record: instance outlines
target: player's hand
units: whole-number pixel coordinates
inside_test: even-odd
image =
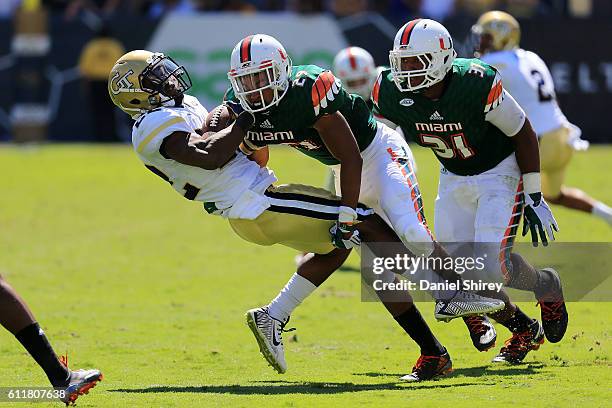
[[[547,235],[551,242],[555,240],[553,231],[558,232],[559,230],[558,225],[549,207],[542,196],[540,192],[537,193],[525,194],[525,202],[522,237],[526,235],[530,229],[533,246],[538,247],[538,234],[543,245],[546,246],[548,245]]]
[[[361,244],[361,239],[359,235],[359,232],[355,227],[357,220],[357,213],[355,209],[347,206],[340,206],[339,209],[338,220],[330,229],[333,245],[338,248],[348,249],[356,247]]]
[[[330,232],[332,239],[332,244],[337,248],[345,249],[349,249],[360,246],[361,240],[359,232],[354,225],[350,224],[342,223],[338,221],[330,228]]]
[[[231,100],[225,100],[224,103],[232,113],[236,119],[235,118],[236,124],[246,131],[250,129],[256,122],[256,118],[254,114],[246,110],[242,107],[241,103]]]

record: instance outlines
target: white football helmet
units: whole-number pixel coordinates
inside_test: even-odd
[[[390,62],[392,75],[397,88],[401,91],[413,91],[429,87],[443,80],[450,69],[457,54],[454,49],[452,39],[448,31],[442,24],[430,19],[416,19],[405,24],[396,34],[393,48],[390,52]],[[406,69],[402,67],[402,58],[416,57],[421,64],[421,69]],[[410,80],[419,77],[423,78],[418,84],[412,85]]]
[[[365,101],[369,100],[372,87],[376,78],[376,67],[372,55],[364,49],[359,47],[348,47],[341,50],[335,57],[333,63],[333,71],[337,78],[341,80],[344,87],[347,92],[360,95]]]
[[[279,103],[289,87],[289,77],[292,66],[291,61],[281,43],[271,36],[263,34],[256,34],[247,37],[237,43],[231,54],[230,70],[228,76],[234,92],[244,109],[250,112],[257,112],[264,111]],[[265,100],[263,92],[269,88],[273,93],[270,101]]]

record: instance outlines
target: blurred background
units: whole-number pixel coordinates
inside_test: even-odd
[[[595,143],[612,143],[612,133],[605,119],[608,113],[607,104],[612,92],[612,1],[608,0],[65,0],[0,0],[0,141],[26,142],[33,141],[122,142],[130,139],[131,120],[113,107],[106,90],[107,75],[115,61],[127,50],[143,48],[167,53],[186,66],[195,85],[190,93],[198,97],[207,108],[218,105],[229,83],[226,76],[231,48],[247,34],[262,32],[275,36],[285,45],[295,64],[311,63],[330,68],[335,53],[347,45],[360,46],[372,52],[378,65],[386,65],[395,32],[407,21],[417,17],[433,18],[444,23],[453,36],[459,56],[472,57],[470,29],[480,14],[488,10],[498,9],[507,11],[519,19],[523,33],[520,47],[537,52],[546,62],[553,75],[559,102],[569,120],[583,129],[583,138]]]

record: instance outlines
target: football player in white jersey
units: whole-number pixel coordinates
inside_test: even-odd
[[[207,212],[227,218],[234,232],[245,240],[261,245],[279,244],[314,254],[302,263],[287,285],[291,293],[280,296],[271,305],[294,308],[323,281],[314,283],[303,276],[326,278],[343,263],[352,247],[360,245],[360,235],[366,241],[401,242],[390,228],[368,208],[360,204],[356,209],[359,221],[355,226],[357,233],[338,234],[337,221],[342,208],[340,199],[321,189],[299,185],[272,186],[276,179],[272,171],[247,158],[238,148],[255,119],[248,111],[239,112],[237,106],[231,107],[236,115],[234,124],[216,133],[208,132],[205,139],[201,137],[207,112],[194,97],[185,94],[192,84],[185,69],[163,54],[136,49],[118,59],[109,76],[108,89],[112,101],[135,120],[132,137],[133,147],[147,168],[167,182],[181,195],[190,200],[202,201]],[[281,333],[288,319],[277,319],[264,307],[247,312],[247,321],[259,344],[262,353],[273,367],[281,373],[287,371]],[[384,304],[401,326],[422,347],[443,348],[431,332],[407,292]],[[503,302],[457,291],[454,296],[461,294],[462,303],[454,300],[437,302],[436,313],[443,313],[450,308],[443,317],[450,318],[503,308]],[[386,279],[393,281],[396,277],[387,275]],[[401,321],[398,316],[407,317]]]
[[[566,170],[569,164],[574,150],[585,150],[588,146],[588,142],[580,138],[581,130],[569,122],[557,104],[553,80],[548,68],[544,62],[537,54],[520,48],[520,25],[510,14],[500,11],[491,11],[482,15],[472,29],[477,47],[476,56],[498,69],[502,76],[505,87],[525,111],[539,139],[540,149],[540,162],[543,194],[547,202],[593,214],[612,225],[612,209],[603,203],[589,196],[579,189],[563,185]]]

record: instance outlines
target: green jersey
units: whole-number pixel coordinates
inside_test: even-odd
[[[503,97],[503,88],[495,69],[480,60],[458,58],[453,62],[447,87],[439,100],[431,100],[419,93],[399,91],[392,79],[390,70],[383,71],[378,77],[373,90],[374,113],[383,117],[401,126],[406,138],[410,138],[420,145],[431,148],[445,168],[453,173],[466,176],[479,174],[493,168],[513,152],[514,148],[511,138],[485,119],[486,114],[500,104]]]
[[[326,147],[317,131],[313,126],[320,117],[339,111],[347,121],[361,152],[369,146],[375,135],[377,127],[375,119],[362,98],[356,95],[348,94],[331,72],[314,65],[293,66],[289,79],[289,88],[278,104],[265,113],[256,115],[256,123],[247,133],[244,144],[253,151],[266,145],[287,144],[327,165],[339,164],[337,160]],[[226,94],[225,99],[238,102],[231,87]]]

